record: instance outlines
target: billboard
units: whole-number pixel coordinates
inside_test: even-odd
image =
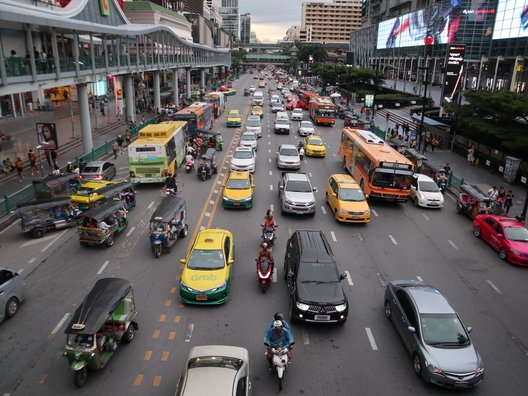
[[[528,0],[499,0],[492,39],[502,39],[513,38],[528,37]]]
[[[444,83],[442,96],[442,101],[444,104],[449,103],[456,103],[463,83],[462,78],[464,71],[464,62],[465,46],[461,45],[450,45],[448,49]]]

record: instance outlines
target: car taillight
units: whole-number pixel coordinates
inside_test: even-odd
[[[82,175],[78,176],[81,178],[79,179],[83,179],[86,177]]]
[[[95,174],[95,179],[98,180],[102,179],[103,177],[103,175],[101,174],[97,174],[96,176]]]

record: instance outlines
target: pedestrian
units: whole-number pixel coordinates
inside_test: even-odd
[[[28,112],[29,114],[33,114],[33,102],[30,100],[28,100],[27,105]]]
[[[434,152],[435,147],[437,144],[437,139],[435,135],[432,135],[431,144],[431,151]]]
[[[431,137],[428,135],[427,135],[424,140],[423,151],[423,153],[426,153],[427,148],[431,143]]]
[[[124,141],[122,135],[117,135],[116,140],[117,143],[119,148],[119,154],[122,154],[123,152],[123,145]]]
[[[117,159],[119,147],[119,146],[115,139],[112,144],[112,150],[114,154],[114,159]]]
[[[62,173],[58,164],[56,160],[53,162],[53,166],[52,175],[61,175],[61,173]]]
[[[498,196],[498,191],[496,186],[491,186],[493,187],[488,190],[488,194],[489,198],[493,201],[496,201]]]
[[[100,103],[100,111],[103,117],[104,115],[105,117],[105,105],[104,100],[101,100]]]
[[[451,172],[451,170],[449,162],[446,162],[446,163],[443,168],[444,168],[445,171],[448,176]]]
[[[66,172],[69,173],[73,173],[74,169],[74,166],[71,161],[68,161],[67,163]]]
[[[28,153],[28,160],[30,165],[31,175],[34,176],[37,171],[37,169],[36,165],[37,157],[31,148]]]
[[[126,144],[127,148],[130,144],[131,142],[131,135],[130,130],[127,130],[125,137]]]
[[[513,198],[514,196],[512,190],[510,190],[506,193],[504,201],[504,211],[506,215],[507,215],[510,209],[513,205]]]
[[[86,165],[85,161],[81,158],[78,163],[78,167],[81,173],[84,169],[84,168]]]
[[[23,173],[22,175],[23,169],[23,162],[21,158],[19,157],[18,156],[15,162],[15,166],[20,183],[21,182],[23,181]]]
[[[499,200],[504,201],[506,194],[505,188],[502,186],[500,186],[498,190],[497,196],[497,200]]]
[[[471,144],[467,150],[467,161],[468,165],[473,165],[475,158],[475,149],[473,144]]]

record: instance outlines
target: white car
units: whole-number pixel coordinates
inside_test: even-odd
[[[249,147],[256,151],[258,146],[257,137],[255,133],[251,132],[244,132],[241,136],[239,144],[240,147]]]
[[[273,113],[282,112],[285,110],[283,104],[279,102],[280,103],[273,103],[272,107],[272,111]]]
[[[315,134],[315,128],[312,122],[310,121],[301,121],[300,125],[299,126],[298,132],[300,136],[310,136]]]
[[[291,144],[281,144],[277,153],[277,167],[280,169],[294,169],[298,170],[301,166],[301,162],[298,150],[296,146]]]
[[[246,129],[245,132],[250,132],[255,133],[258,139],[262,137],[262,125],[261,120],[259,115],[249,115],[247,118],[245,126]]]
[[[442,193],[433,179],[428,176],[421,174],[415,174],[412,179],[410,193],[410,197],[416,206],[432,208],[442,208],[444,205],[444,198]]]
[[[233,171],[244,171],[255,172],[256,155],[253,149],[249,147],[237,147],[232,157],[231,162],[230,169]]]
[[[303,109],[299,108],[295,108],[291,113],[291,120],[294,121],[302,121],[304,117],[304,114]]]
[[[254,93],[256,89],[256,86],[254,85],[250,85],[249,88],[250,93]]]
[[[277,103],[281,103],[281,99],[279,95],[275,94],[270,97],[270,105],[273,106],[273,104]]]

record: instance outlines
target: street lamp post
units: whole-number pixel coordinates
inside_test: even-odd
[[[425,71],[424,88],[424,92],[422,100],[422,109],[421,118],[418,137],[418,142],[417,146],[419,151],[423,140],[424,122],[426,102],[427,100],[427,90],[429,74],[428,57],[426,57],[425,60],[425,66],[421,67],[419,67],[420,70],[424,70]]]

